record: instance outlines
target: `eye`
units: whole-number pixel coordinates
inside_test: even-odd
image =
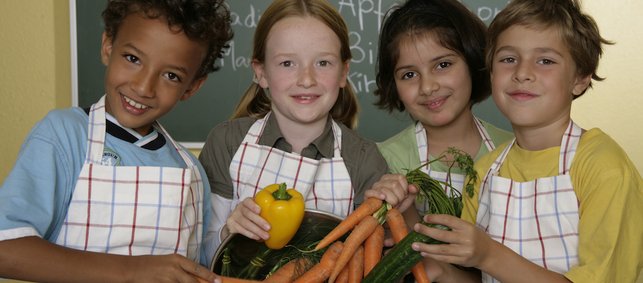
[[[551,65],[556,63],[556,62],[550,59],[544,58],[546,59],[542,59],[537,62],[540,64],[547,65]]]
[[[438,69],[444,69],[449,67],[453,64],[450,62],[439,62],[436,67]]]
[[[504,57],[506,58],[501,58],[498,62],[505,63],[511,64],[516,62],[516,59],[512,57]]]
[[[286,67],[290,67],[294,65],[294,63],[292,61],[288,60],[286,61],[284,61],[279,64],[280,65]]]
[[[181,77],[174,73],[169,72],[168,74],[167,72],[165,76],[170,80],[173,81],[182,82]]]
[[[319,62],[318,65],[322,67],[325,67],[331,65],[331,62],[327,60],[323,60]]]
[[[137,64],[139,63],[139,58],[136,56],[130,54],[126,54],[122,56],[129,62],[131,62]]]
[[[406,80],[411,79],[417,76],[418,75],[414,72],[405,72],[401,75],[401,79],[404,80]]]

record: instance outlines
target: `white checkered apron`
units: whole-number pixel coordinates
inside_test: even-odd
[[[61,230],[56,240],[57,244],[75,249],[123,255],[154,255],[178,253],[196,261],[200,258],[200,245],[202,240],[203,226],[202,204],[203,200],[203,188],[199,171],[186,152],[180,149],[159,123],[154,126],[175,146],[187,165],[187,169],[181,168],[142,166],[106,166],[101,164],[106,131],[104,97],[91,107],[89,115],[87,156],[79,177]]]
[[[258,120],[252,125],[234,156],[229,169],[232,179],[234,191],[233,195],[232,210],[242,200],[248,197],[252,197],[263,188],[271,184],[285,182],[289,188],[294,188],[302,194],[306,200],[305,204],[307,208],[329,212],[342,217],[348,215],[353,209],[354,194],[350,177],[341,155],[341,129],[333,120],[332,127],[334,138],[334,157],[317,160],[286,152],[269,146],[259,145],[258,141],[262,133],[269,114]]]
[[[530,261],[549,270],[561,273],[565,272],[578,263],[578,200],[572,186],[571,178],[569,172],[581,133],[582,129],[571,121],[562,139],[559,158],[559,176],[540,178],[526,182],[516,182],[510,179],[498,176],[499,169],[515,141],[508,146],[494,162],[482,181],[477,218],[477,225],[488,233],[491,238],[503,244]],[[483,273],[483,282],[498,282],[493,277]]]
[[[451,185],[461,193],[466,176],[462,174],[451,173],[450,175],[445,172],[442,172],[431,170],[430,166],[424,166],[420,169],[436,180],[447,183],[451,181]],[[416,140],[418,148],[420,160],[420,164],[424,164],[428,162],[429,158],[427,138],[426,130],[418,120],[415,128]],[[495,146],[490,136],[479,120],[474,117],[474,121],[483,142],[489,151],[495,150]],[[429,210],[427,201],[417,199],[415,205],[417,210],[420,215],[424,215]],[[446,193],[449,193],[451,187],[445,186]]]

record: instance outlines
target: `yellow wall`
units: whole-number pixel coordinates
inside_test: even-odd
[[[69,30],[68,0],[1,0],[0,5],[0,81],[0,180],[4,180],[16,158],[21,144],[31,127],[51,109],[71,106]],[[643,53],[637,48],[643,45],[643,29],[635,28],[641,24],[640,13],[643,9],[643,1],[620,1],[597,0],[585,2],[585,8],[596,19],[604,36],[618,44],[607,47],[599,71],[600,75],[607,77],[606,81],[600,82],[582,98],[574,101],[573,118],[584,128],[600,127],[623,146],[640,171],[643,169],[643,148],[640,144],[643,139],[643,112],[636,109],[643,106],[643,78]]]
[[[0,68],[0,180],[4,180],[13,165],[21,144],[33,125],[51,109],[71,106],[70,74],[69,21],[68,1],[58,0],[2,0],[0,6]]]
[[[594,16],[603,37],[616,44],[607,46],[599,66],[598,76],[606,77],[605,81],[594,83],[594,88],[575,101],[572,107],[572,118],[585,129],[596,127],[600,128],[618,142],[626,151],[641,173],[643,170],[643,111],[637,110],[643,107],[643,53],[640,48],[643,44],[643,30],[637,27],[642,24],[641,15],[643,8],[643,1],[633,1],[585,0],[583,6],[588,13]]]

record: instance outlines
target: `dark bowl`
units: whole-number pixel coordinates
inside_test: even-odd
[[[341,218],[331,213],[320,211],[306,209],[303,220],[296,234],[286,247],[280,250],[271,250],[269,254],[264,259],[266,264],[259,271],[254,279],[263,279],[278,262],[295,249],[304,250],[311,250],[319,240],[320,240],[341,222]],[[240,234],[231,234],[222,241],[215,254],[210,269],[217,274],[221,274],[223,263],[224,252],[227,248],[230,259],[230,269],[233,273],[237,273],[249,265],[251,260],[258,254],[268,249],[264,243],[246,237]]]

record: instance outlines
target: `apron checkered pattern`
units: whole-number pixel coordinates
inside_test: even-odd
[[[231,210],[241,201],[248,197],[253,197],[260,190],[270,184],[285,182],[289,188],[294,188],[303,194],[306,201],[306,208],[324,211],[343,217],[349,214],[353,208],[354,194],[350,177],[341,155],[341,129],[333,120],[332,127],[334,138],[334,157],[317,160],[304,157],[294,153],[289,153],[269,146],[259,145],[258,142],[270,113],[263,118],[258,120],[252,125],[234,156],[229,169],[232,179],[234,192]]]
[[[540,178],[526,182],[518,182],[498,176],[499,169],[515,141],[507,147],[492,165],[485,177],[481,186],[479,210],[477,216],[477,225],[488,233],[490,237],[510,248],[517,253],[536,264],[545,268],[562,274],[578,263],[578,201],[572,186],[571,178],[569,172],[581,133],[582,129],[571,121],[561,141],[559,160],[559,176]],[[487,274],[483,274],[483,282],[498,282]]]
[[[442,172],[431,170],[430,166],[424,166],[420,169],[433,178],[439,181],[448,183],[451,182],[452,186],[458,190],[461,194],[466,175],[462,174],[451,173],[450,175],[445,172]],[[415,131],[420,159],[420,164],[424,164],[429,161],[429,157],[426,130],[419,121],[416,124],[416,131]],[[478,130],[483,142],[488,150],[491,151],[496,148],[490,136],[479,120],[474,117],[474,122]],[[417,210],[420,215],[424,215],[429,210],[428,203],[423,200],[417,199],[415,205]],[[445,186],[446,193],[449,193],[450,187]]]
[[[202,213],[203,188],[199,171],[186,152],[180,149],[159,123],[155,125],[175,147],[187,165],[187,169],[166,167],[140,166],[106,166],[101,164],[106,130],[104,96],[91,109],[89,115],[87,156],[76,185],[61,231],[56,240],[57,244],[75,249],[123,255],[154,255],[178,253],[195,261],[199,260],[200,247],[203,231],[203,217]]]

